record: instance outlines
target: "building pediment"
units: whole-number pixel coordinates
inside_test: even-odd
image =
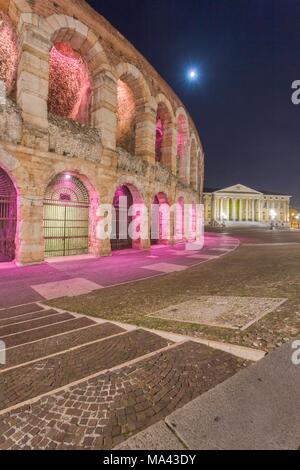
[[[242,184],[238,184],[216,191],[216,193],[220,194],[224,193],[229,194],[227,193],[238,194],[243,194],[258,195],[262,195],[262,193],[256,190],[246,186]]]

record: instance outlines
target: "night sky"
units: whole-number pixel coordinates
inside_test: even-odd
[[[206,187],[224,187],[238,183],[242,183],[257,189],[286,193],[294,196],[294,201],[300,209],[300,107],[291,103],[291,85],[294,80],[300,80],[300,0],[97,0],[90,0],[89,3],[117,28],[143,54],[175,91],[185,104],[196,123],[206,152]],[[186,81],[186,72],[190,65],[200,67],[201,76],[196,86]]]

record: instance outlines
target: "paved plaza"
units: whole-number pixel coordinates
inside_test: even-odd
[[[300,335],[298,287],[300,233],[234,230],[206,235],[205,249],[198,253],[186,251],[184,245],[173,247],[156,247],[150,252],[120,252],[110,258],[55,261],[38,266],[18,268],[11,266],[1,269],[0,288],[1,295],[0,324],[0,338],[6,345],[6,362],[0,368],[0,449],[80,449],[143,448],[146,436],[149,447],[166,449],[188,447],[215,448],[224,444],[214,443],[211,435],[199,445],[186,436],[178,441],[176,420],[185,409],[187,426],[194,434],[197,427],[192,418],[205,412],[205,422],[215,418],[204,403],[207,396],[218,396],[218,390],[234,390],[237,402],[244,403],[238,392],[252,379],[253,361],[258,361],[267,352],[280,349],[283,344]],[[279,410],[288,406],[279,400],[276,405]],[[293,442],[291,438],[287,448],[292,448]]]

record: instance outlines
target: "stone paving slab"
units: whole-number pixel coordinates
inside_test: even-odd
[[[0,339],[4,339],[6,336],[23,332],[38,328],[44,326],[50,325],[56,323],[58,323],[72,319],[74,316],[68,313],[60,313],[56,312],[56,314],[50,315],[43,318],[36,319],[23,322],[19,323],[15,323],[10,325],[4,326],[0,326]]]
[[[254,365],[236,375],[169,416],[166,420],[168,424],[186,445],[189,449],[206,450],[218,449],[235,450],[295,450],[299,448],[300,442],[300,366],[292,363],[292,355],[295,350],[289,342]]]
[[[157,318],[161,318],[176,321],[194,323],[225,328],[240,329],[244,330],[263,317],[280,307],[287,299],[250,297],[214,296],[202,296],[186,302],[171,306],[167,308],[148,315]]]
[[[14,369],[3,371],[0,375],[0,410],[13,406],[81,379],[144,355],[167,346],[170,342],[154,334],[141,330],[135,330],[125,334],[63,352],[57,355]]]
[[[76,330],[72,332],[48,338],[32,343],[13,348],[7,350],[6,359],[6,365],[0,366],[0,372],[5,369],[41,358],[53,354],[61,352],[74,347],[124,332],[125,330],[111,323],[105,323],[100,325],[96,324],[85,329]]]
[[[181,345],[172,346],[169,350],[158,353],[151,357],[111,372],[101,374],[96,377],[68,387],[62,391],[43,397],[39,400],[2,415],[0,422],[0,449],[111,449],[136,433],[160,421],[172,412],[231,376],[246,365],[244,361],[227,354],[193,342],[188,342]],[[139,342],[144,341],[139,337]]]
[[[35,304],[29,304],[6,309],[1,309],[0,312],[0,320],[5,319],[13,317],[20,316],[26,314],[40,311],[45,310],[40,305],[33,303]]]
[[[20,333],[10,336],[5,337],[5,343],[7,348],[18,346],[24,344],[30,343],[50,336],[58,335],[62,333],[90,326],[96,324],[92,319],[81,317],[83,318],[77,318],[59,323],[57,323],[26,332]]]
[[[57,314],[58,313],[56,310],[52,310],[48,309],[50,310],[43,310],[38,312],[25,314],[21,316],[14,317],[7,319],[1,319],[1,316],[0,319],[0,329],[4,326],[20,323],[31,320],[43,318],[48,316]]]
[[[113,450],[123,450],[127,451],[132,450],[150,450],[148,451],[157,450],[163,450],[161,451],[173,450],[171,451],[178,450],[183,451],[187,449],[180,441],[172,431],[167,426],[163,420],[151,426],[145,430],[132,437],[117,447]]]
[[[63,280],[54,282],[50,282],[43,284],[36,285],[32,285],[31,288],[35,290],[41,296],[48,300],[66,296],[71,297],[86,294],[91,292],[102,288],[102,286],[91,281],[83,278],[72,278],[74,279]]]

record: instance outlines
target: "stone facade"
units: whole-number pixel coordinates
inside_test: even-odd
[[[157,194],[164,193],[170,205],[175,204],[182,197],[187,204],[199,203],[202,197],[204,174],[204,151],[195,125],[178,98],[141,54],[111,25],[84,1],[58,0],[54,2],[19,0],[0,0],[0,13],[13,27],[12,39],[16,35],[18,49],[15,84],[5,99],[0,100],[0,167],[12,180],[17,191],[16,261],[21,264],[42,262],[45,257],[45,246],[43,220],[44,214],[44,200],[47,188],[57,175],[68,173],[75,176],[85,185],[90,194],[89,252],[99,256],[111,254],[110,240],[101,241],[97,235],[98,207],[102,204],[112,204],[116,189],[121,185],[125,185],[149,207]],[[50,56],[56,46],[59,51],[62,44],[68,44],[74,52],[69,64],[73,71],[76,55],[88,68],[92,83],[86,85],[84,101],[79,79],[71,93],[82,93],[76,115],[56,116],[50,113],[50,100],[56,99],[49,96]],[[128,92],[130,125],[123,127],[130,130],[126,138],[120,138],[120,81]],[[158,118],[163,125],[163,138],[157,151],[156,134]],[[88,122],[77,119],[88,99]],[[13,47],[9,43],[8,48],[0,50],[2,64],[9,64],[6,50]],[[60,96],[60,108],[51,102],[51,109],[63,109],[64,96]],[[141,240],[139,246],[144,249],[149,248],[150,240]],[[0,70],[0,81],[5,82],[7,76]]]
[[[287,227],[290,225],[290,220],[289,209],[291,196],[269,192],[260,192],[240,184],[224,189],[204,189],[205,220],[207,226],[218,225],[222,224],[229,225],[268,225],[272,224]]]

